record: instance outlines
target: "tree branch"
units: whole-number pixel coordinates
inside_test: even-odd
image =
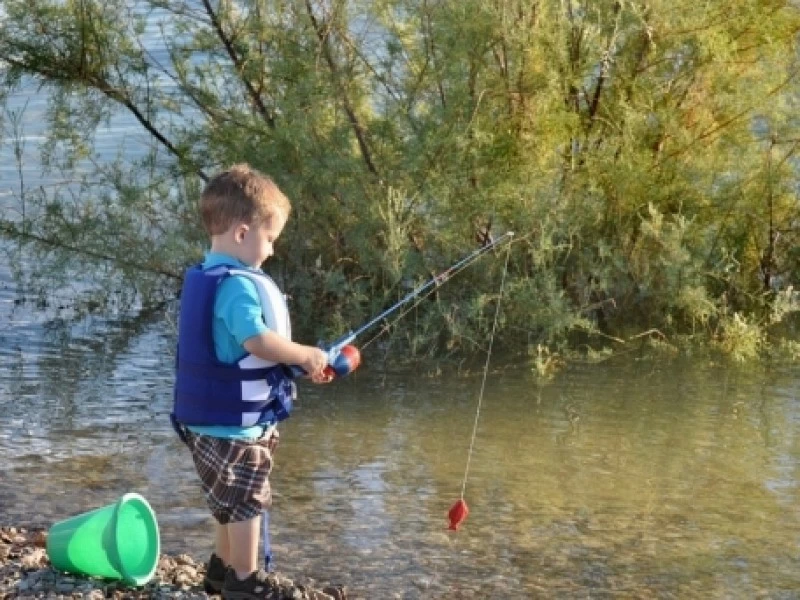
[[[67,65],[55,63],[50,66],[29,63],[7,56],[1,57],[9,64],[28,74],[34,75],[50,82],[81,83],[104,94],[104,95],[125,107],[148,133],[149,133],[163,146],[180,161],[189,163],[196,174],[204,181],[208,181],[208,177],[201,168],[195,165],[149,120],[133,102],[128,94],[107,82],[101,75],[92,74],[84,70],[77,73],[71,72]]]
[[[208,0],[203,0],[203,5],[211,21],[212,26],[216,34],[223,44],[227,53],[233,64],[241,81],[244,86],[253,105],[257,111],[262,117],[270,128],[274,129],[276,125],[274,117],[263,101],[259,93],[249,79],[245,76],[244,69],[244,62],[237,52],[233,44],[234,40],[225,33],[221,21]]]
[[[747,107],[724,121],[710,128],[699,135],[683,147],[676,150],[666,155],[664,159],[674,158],[684,153],[693,147],[697,143],[721,131],[751,113],[757,105],[753,105]],[[791,72],[786,79],[769,91],[762,100],[765,100],[775,95],[792,82],[800,71],[800,66]],[[659,167],[662,161],[658,161],[653,167]]]
[[[359,120],[345,90],[340,81],[339,72],[331,51],[327,34],[314,15],[310,0],[306,0],[305,3],[308,15],[321,46],[324,57],[329,66],[334,83],[340,94],[344,109],[352,127],[365,163],[370,173],[379,178],[379,173],[373,161],[366,137],[366,129]]]
[[[607,79],[612,60],[611,55],[615,44],[620,22],[621,6],[621,2],[616,2],[614,8],[615,22],[613,31],[609,37],[606,49],[602,58],[598,78],[592,99],[590,104],[588,113],[589,119],[586,132],[588,136],[595,122],[595,119],[599,105],[600,98],[604,84]]]

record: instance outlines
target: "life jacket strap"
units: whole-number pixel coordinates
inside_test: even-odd
[[[277,422],[283,421],[289,417],[293,407],[293,402],[296,397],[296,386],[293,381],[286,379],[280,383],[279,391],[266,408],[266,412],[272,411]]]
[[[169,416],[173,428],[180,439],[185,445],[189,446],[188,439],[186,435],[186,428],[178,421],[173,411]]]

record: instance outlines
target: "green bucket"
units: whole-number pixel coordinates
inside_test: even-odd
[[[148,582],[154,574],[160,553],[160,543],[158,527],[155,515],[148,502],[140,494],[126,493],[115,503],[56,523],[50,527],[47,538],[47,553],[53,567],[63,571],[90,576],[122,580],[129,584],[140,586]]]

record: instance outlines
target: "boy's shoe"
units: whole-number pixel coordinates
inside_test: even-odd
[[[203,583],[205,592],[210,595],[220,594],[224,584],[227,568],[223,561],[213,552],[206,567],[206,572]]]
[[[239,580],[234,569],[228,569],[225,576],[221,592],[224,600],[276,600],[282,597],[280,587],[275,579],[270,577],[268,573],[263,570],[256,571],[243,580]]]

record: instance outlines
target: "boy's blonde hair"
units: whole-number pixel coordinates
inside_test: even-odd
[[[291,208],[290,202],[270,177],[243,163],[234,165],[213,177],[206,185],[201,195],[200,207],[203,223],[210,236],[224,233],[235,223],[240,221],[249,224],[258,224],[268,221],[275,213],[275,209],[282,211],[284,218],[288,218]]]

